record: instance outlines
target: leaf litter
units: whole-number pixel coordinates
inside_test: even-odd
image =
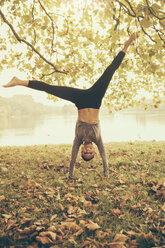
[[[1,172],[0,181],[1,188],[0,193],[0,207],[1,211],[0,220],[1,231],[0,238],[1,247],[29,247],[27,248],[50,247],[54,248],[63,247],[105,247],[116,248],[159,247],[163,248],[165,243],[165,175],[163,167],[165,163],[165,154],[163,148],[165,144],[160,142],[140,143],[117,143],[114,145],[107,144],[110,164],[109,167],[110,178],[101,177],[102,169],[100,162],[96,157],[90,166],[83,162],[75,170],[75,179],[69,180],[66,174],[68,171],[68,154],[63,154],[62,163],[57,154],[58,149],[64,149],[65,146],[52,146],[54,145],[13,148],[0,148],[0,153],[4,158],[6,153],[7,155],[0,167]],[[40,160],[38,157],[38,153],[42,155]],[[16,159],[13,159],[13,154],[16,154]]]

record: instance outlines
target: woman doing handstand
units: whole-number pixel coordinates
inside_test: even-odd
[[[94,142],[97,146],[103,162],[104,176],[108,176],[108,166],[104,147],[103,142],[101,136],[99,120],[99,111],[101,104],[103,98],[107,88],[114,73],[117,70],[121,63],[129,46],[136,38],[136,34],[132,34],[129,39],[125,42],[124,47],[118,54],[100,77],[93,86],[87,89],[79,89],[70,87],[62,86],[56,86],[47,84],[41,81],[31,80],[21,80],[15,77],[7,84],[3,87],[10,87],[18,85],[26,86],[34,89],[44,91],[55,96],[69,101],[75,104],[78,110],[78,119],[76,125],[75,136],[73,144],[70,164],[69,173],[69,177],[73,176],[74,167],[79,149],[80,145],[83,144],[81,152],[81,155],[84,160],[87,161],[91,160],[94,156],[95,152],[92,142]]]

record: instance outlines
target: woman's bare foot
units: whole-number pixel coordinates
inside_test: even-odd
[[[18,78],[17,77],[13,77],[10,81],[10,82],[5,85],[2,86],[5,87],[12,87],[17,85],[18,83],[17,84]]]
[[[6,88],[8,87],[11,87],[19,85],[26,86],[28,86],[28,80],[21,80],[16,77],[13,77],[10,81],[10,82],[5,85],[2,86]]]

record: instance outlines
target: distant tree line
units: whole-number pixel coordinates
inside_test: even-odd
[[[51,114],[62,114],[63,110],[62,112],[63,107],[52,106],[48,106],[41,104],[43,103],[35,102],[32,97],[33,96],[27,95],[15,95],[14,97],[8,98],[0,97],[0,115],[1,119],[3,117],[22,116],[29,116]]]
[[[31,95],[16,95],[10,98],[8,98],[0,97],[0,118],[8,118],[14,116],[18,117],[25,116],[31,116],[31,117],[43,115],[51,115],[49,114],[56,115],[73,115],[77,113],[75,106],[72,104],[67,104],[59,106],[53,105],[55,106],[50,106],[42,104],[43,103],[35,102]],[[132,114],[161,113],[165,113],[165,105],[163,102],[158,108],[145,111],[144,109],[137,107],[131,108],[121,111],[121,113]],[[109,114],[108,109],[104,106],[102,106],[101,111],[102,114]]]

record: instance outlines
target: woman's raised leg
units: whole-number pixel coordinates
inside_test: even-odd
[[[115,72],[119,67],[122,62],[123,59],[127,50],[130,45],[136,38],[136,34],[135,33],[131,35],[129,39],[125,42],[124,47],[118,54],[114,59],[110,65],[109,65],[101,76],[96,82],[90,89],[91,93],[95,94],[97,98],[98,100],[98,98],[102,99],[104,95],[112,77]]]
[[[34,89],[46,92],[55,96],[61,98],[65,100],[71,101],[72,103],[76,104],[80,97],[83,90],[70,87],[50,85],[44,82],[35,80],[22,80],[16,77],[13,77],[9,83],[3,86],[4,87],[22,86],[25,86]]]
[[[18,86],[19,85],[24,86],[28,86],[29,82],[29,80],[22,80],[16,77],[13,77],[10,81],[10,82],[5,85],[2,86],[6,88],[9,87]]]

